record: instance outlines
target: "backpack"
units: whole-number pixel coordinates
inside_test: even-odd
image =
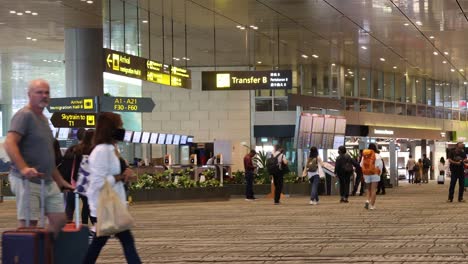
[[[310,172],[317,172],[318,168],[318,162],[317,158],[312,158],[314,159],[309,160],[307,164],[307,171]]]
[[[267,159],[266,163],[266,167],[269,174],[271,174],[271,175],[280,173],[281,171],[280,165],[278,161],[278,156],[282,154],[280,153],[275,156],[272,155],[271,157]]]
[[[364,151],[363,149],[362,165],[362,169],[363,175],[380,175],[380,169],[376,167],[375,166],[376,156],[374,151],[370,149],[365,149]]]
[[[348,174],[352,174],[354,171],[354,167],[353,165],[350,157],[346,156],[345,158],[345,162],[343,168],[345,173]]]
[[[76,184],[75,192],[80,194],[84,196],[86,196],[86,192],[89,185],[89,177],[90,173],[89,164],[89,155],[82,155],[82,157],[80,165],[78,171],[78,176]]]
[[[424,158],[426,159],[423,159],[423,168],[425,169],[429,169],[431,167],[431,163],[429,159],[428,158]]]

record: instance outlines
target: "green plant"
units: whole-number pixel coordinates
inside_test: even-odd
[[[348,151],[348,152],[351,157],[356,160],[358,160],[359,156],[359,150],[354,148]]]
[[[195,181],[189,178],[191,177],[187,175],[182,175],[184,176],[178,176],[177,187],[186,188],[196,187],[197,185],[196,181]]]
[[[267,154],[265,151],[259,151],[253,158],[253,162],[256,163],[258,168],[266,168]]]
[[[284,175],[284,183],[297,183],[299,182],[299,178],[297,176],[296,172],[292,172],[292,171]]]
[[[237,171],[232,173],[233,177],[227,179],[226,183],[235,184],[243,184],[245,180],[245,173],[243,171],[237,170]]]

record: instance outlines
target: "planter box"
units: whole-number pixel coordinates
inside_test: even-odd
[[[245,184],[224,184],[224,186],[229,194],[230,195],[238,196],[241,195],[245,195],[245,188],[246,190]],[[270,193],[271,188],[270,184],[254,184],[253,187],[254,194],[263,195]]]
[[[303,183],[285,183],[283,186],[283,193],[290,195],[304,195],[309,196],[311,191],[311,185],[307,181]],[[245,184],[227,184],[223,185],[228,189],[227,190],[230,195],[245,195]],[[270,193],[271,189],[271,184],[254,184],[254,195],[265,195]],[[321,196],[324,192],[324,184],[322,181],[319,187],[319,193]]]
[[[227,187],[199,187],[197,188],[161,188],[157,189],[145,190],[131,191],[130,195],[133,201],[138,202],[142,202],[151,201],[159,202],[178,201],[185,200],[212,201],[216,201],[229,200],[230,196],[226,188]]]

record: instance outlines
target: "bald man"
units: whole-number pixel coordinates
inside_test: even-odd
[[[4,145],[7,153],[12,161],[13,167],[10,173],[9,178],[11,184],[11,188],[16,197],[18,225],[21,227],[25,226],[27,216],[29,214],[32,226],[36,226],[39,218],[40,210],[40,186],[41,178],[45,180],[45,201],[44,208],[49,221],[49,230],[57,234],[66,222],[63,200],[59,187],[64,188],[72,189],[72,186],[64,180],[56,168],[55,163],[55,156],[53,148],[53,137],[49,127],[48,120],[43,114],[43,109],[48,105],[50,98],[50,89],[47,81],[41,79],[37,79],[30,82],[28,86],[28,93],[29,103],[15,114],[12,118],[10,127]],[[27,179],[27,184],[29,184],[30,195],[25,194],[23,179]]]

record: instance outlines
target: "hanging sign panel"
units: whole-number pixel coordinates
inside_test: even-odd
[[[184,68],[169,65],[152,60],[127,54],[109,49],[104,49],[105,71],[111,73],[139,79],[151,82],[175,87],[190,88],[191,71]]]
[[[101,111],[108,112],[116,111],[119,112],[152,112],[155,105],[152,98],[146,97],[113,97],[101,96],[100,101]]]
[[[90,128],[95,127],[96,121],[96,114],[94,113],[69,113],[71,112],[63,113],[56,112],[51,116],[51,121],[54,127],[64,127],[79,128],[81,127],[86,128]]]
[[[70,97],[66,98],[51,98],[47,108],[50,113],[62,111],[70,112],[91,113],[97,112],[97,108],[96,99],[98,97]]]
[[[202,72],[202,90],[209,91],[218,90],[216,91],[227,90],[244,90],[267,89],[292,89],[292,71],[288,70],[279,70],[277,71],[216,71]]]

